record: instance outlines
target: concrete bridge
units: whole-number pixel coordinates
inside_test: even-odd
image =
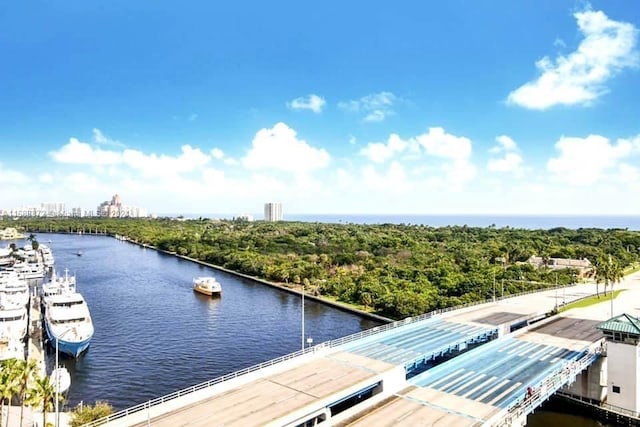
[[[595,285],[587,284],[529,294],[452,310],[435,312],[378,327],[294,353],[136,406],[115,414],[91,425],[128,426],[307,426],[322,425],[361,426],[424,425],[437,426],[524,425],[527,415],[559,389],[573,384],[572,393],[591,398],[603,397],[599,374],[604,347],[602,333],[595,328],[596,324],[609,318],[611,314],[608,300],[588,308],[568,311],[560,316],[547,316],[558,304],[560,294],[566,303],[595,293]],[[629,288],[621,302],[630,303],[640,295],[637,276],[628,278],[619,287]],[[640,308],[621,306],[615,311],[640,312]]]

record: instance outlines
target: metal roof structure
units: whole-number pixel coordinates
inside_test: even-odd
[[[607,332],[611,333],[616,332],[640,337],[640,319],[625,313],[623,313],[597,325],[596,327],[606,333]]]

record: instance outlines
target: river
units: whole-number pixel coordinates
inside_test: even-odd
[[[38,238],[53,249],[57,271],[63,274],[65,268],[77,277],[77,287],[89,304],[95,328],[95,333],[89,350],[77,359],[62,358],[62,362],[70,371],[73,380],[65,406],[73,407],[80,402],[109,401],[116,410],[125,408],[225,374],[299,350],[301,346],[301,300],[299,296],[150,249],[104,236],[52,234],[40,234]],[[377,322],[305,298],[305,335],[317,343],[337,338],[376,326]],[[538,411],[528,418],[529,426],[603,426],[597,422],[586,418],[546,411]],[[192,278],[203,275],[215,275],[223,285],[222,297],[213,299],[192,292]],[[52,362],[55,355],[50,351],[48,356]]]
[[[57,271],[63,275],[65,268],[77,277],[77,288],[88,302],[94,323],[95,331],[89,350],[77,359],[63,358],[62,363],[69,369],[72,379],[67,405],[73,407],[81,401],[92,403],[97,400],[106,400],[117,409],[128,407],[216,377],[296,351],[301,348],[301,297],[293,294],[152,250],[104,236],[41,234],[38,238],[53,249]],[[378,322],[307,299],[305,303],[305,335],[317,343],[337,338],[376,326]],[[192,291],[192,278],[203,275],[215,275],[223,287],[222,297],[213,299]]]

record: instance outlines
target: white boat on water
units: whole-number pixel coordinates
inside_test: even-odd
[[[43,292],[43,296],[45,300],[49,297],[53,295],[57,295],[76,291],[76,280],[75,276],[70,276],[68,273],[68,269],[65,269],[65,276],[58,276],[55,270],[52,271],[52,274],[48,282],[42,284],[42,288]]]
[[[30,279],[43,279],[46,272],[46,268],[44,264],[38,262],[34,263],[21,262],[19,263],[15,263],[12,268],[17,273],[20,278],[29,280]]]
[[[26,336],[28,323],[27,310],[25,306],[18,306],[14,304],[6,304],[5,300],[0,300],[0,360],[13,358],[24,359],[24,337]]]
[[[53,291],[55,286],[50,289],[52,293],[44,297],[45,312],[44,316],[46,332],[52,346],[55,347],[57,342],[59,351],[73,357],[77,357],[88,348],[94,332],[94,328],[88,306],[82,295],[75,290],[75,277],[72,286],[68,280]],[[68,275],[64,276],[69,279]]]
[[[57,387],[57,393],[65,393],[69,388],[71,384],[71,378],[69,373],[67,369],[63,366],[59,366],[53,370],[50,376],[50,383],[54,386],[54,391]]]
[[[205,295],[212,296],[221,295],[222,289],[220,283],[213,277],[208,276],[206,277],[198,277],[194,278],[193,283],[193,287],[194,291],[198,292]]]

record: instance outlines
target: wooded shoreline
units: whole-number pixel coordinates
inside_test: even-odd
[[[384,224],[377,225],[247,221],[239,220],[114,219],[80,218],[59,219],[41,218],[0,221],[0,225],[18,227],[28,233],[49,232],[93,233],[119,235],[141,245],[150,247],[295,293],[304,288],[305,296],[316,297],[324,303],[332,299],[352,306],[385,318],[399,319],[428,312],[528,291],[573,283],[585,272],[574,268],[560,268],[552,263],[557,259],[587,260],[592,267],[591,275],[605,286],[613,286],[614,280],[603,275],[637,264],[640,259],[640,232],[623,229],[568,229],[532,230],[509,228],[453,226],[431,227],[422,225]],[[543,263],[537,266],[530,262],[532,256],[540,257]]]

